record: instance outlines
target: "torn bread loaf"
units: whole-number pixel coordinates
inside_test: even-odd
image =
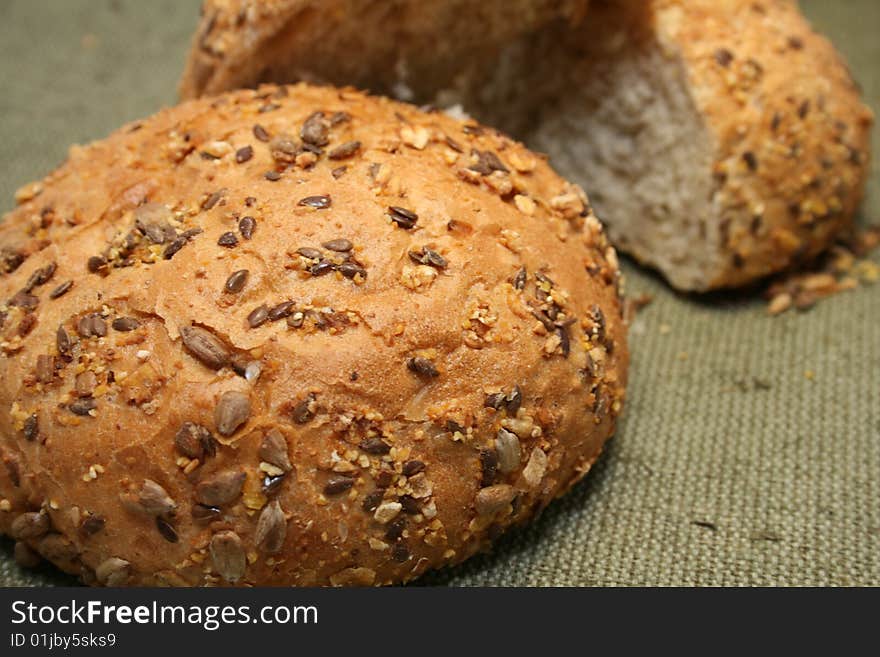
[[[677,288],[695,292],[743,285],[816,256],[851,224],[862,195],[869,162],[869,137],[872,117],[840,56],[829,42],[811,29],[793,1],[777,0],[594,0],[581,22],[562,12],[530,31],[461,58],[459,75],[422,76],[415,88],[398,74],[408,68],[405,51],[396,65],[358,71],[353,77],[329,58],[302,56],[315,35],[291,25],[273,43],[271,67],[262,48],[216,55],[219,69],[251,72],[235,79],[236,85],[299,77],[336,82],[351,82],[381,91],[400,89],[420,102],[461,105],[472,115],[524,140],[531,147],[548,153],[561,172],[585,187],[617,246],[660,272]],[[209,2],[182,86],[185,96],[223,87],[194,83],[193,62],[204,58],[204,52],[250,32],[245,3]],[[456,42],[453,29],[434,34],[436,43]],[[328,11],[338,3],[310,3],[311,11]],[[369,43],[357,52],[370,62]],[[468,12],[459,13],[461,23],[470,24]],[[230,19],[234,8],[241,22]]]
[[[623,401],[628,358],[616,258],[582,192],[555,174],[539,156],[489,128],[354,91],[301,85],[238,92],[183,104],[122,128],[105,140],[72,149],[69,160],[43,180],[20,189],[17,206],[0,225],[0,531],[19,541],[15,552],[31,563],[37,553],[92,585],[373,585],[401,582],[471,555],[512,524],[526,520],[585,476],[612,432]]]

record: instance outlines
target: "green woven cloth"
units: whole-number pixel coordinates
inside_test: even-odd
[[[492,553],[422,579],[425,583],[467,585],[880,585],[880,287],[864,287],[827,299],[807,313],[768,317],[761,299],[742,295],[695,299],[674,294],[655,276],[625,261],[629,292],[653,294],[654,302],[639,314],[631,330],[632,365],[627,409],[616,436],[588,478],[532,524],[503,536]],[[44,174],[63,159],[69,144],[100,138],[123,123],[175,102],[175,86],[198,14],[196,1],[164,0],[2,0],[0,10],[0,208],[10,209],[15,188]],[[801,3],[808,16],[843,49],[873,108],[880,108],[880,8],[878,0],[809,0]],[[0,541],[0,585],[46,585],[73,582],[48,566],[33,572],[21,569],[12,561],[10,541]],[[863,220],[880,222],[880,163],[875,152],[873,174]]]

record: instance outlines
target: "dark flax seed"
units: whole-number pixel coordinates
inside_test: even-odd
[[[249,161],[253,156],[253,150],[252,146],[248,145],[237,150],[235,154],[235,158],[236,162],[240,164]]]
[[[53,300],[59,298],[68,292],[72,288],[74,283],[72,280],[69,280],[59,285],[50,292],[49,298]]]
[[[418,215],[413,211],[397,206],[389,206],[388,211],[389,215],[393,222],[403,229],[412,229],[416,224],[418,220]]]
[[[317,195],[313,196],[309,196],[301,199],[298,203],[299,206],[305,206],[317,209],[325,209],[330,207],[332,203],[331,197],[327,195]]]
[[[218,240],[218,245],[227,248],[235,248],[238,244],[238,239],[234,233],[230,231],[227,231],[220,236]]]
[[[269,313],[267,305],[263,304],[254,309],[248,316],[247,319],[248,323],[251,328],[256,328],[267,322]]]
[[[333,475],[328,480],[323,490],[325,495],[337,495],[347,491],[352,488],[354,481],[352,478],[339,475]]]
[[[249,240],[253,237],[254,232],[256,228],[256,220],[251,216],[245,216],[240,219],[238,225],[239,231],[244,239]]]
[[[233,294],[241,292],[247,281],[249,275],[249,271],[245,269],[241,270],[238,270],[232,273],[228,278],[224,286],[225,291]]]

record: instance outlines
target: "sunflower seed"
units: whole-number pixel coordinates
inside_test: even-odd
[[[56,333],[56,347],[60,355],[67,355],[70,353],[71,345],[71,341],[69,335],[62,325],[59,327]]]
[[[317,249],[310,247],[301,247],[297,249],[296,253],[301,256],[311,260],[319,260],[323,255],[321,251]]]
[[[253,126],[253,133],[256,139],[262,142],[267,142],[270,140],[270,136],[263,126],[257,124]]]
[[[333,475],[328,480],[323,490],[325,495],[336,495],[346,491],[353,487],[354,481],[352,478],[340,475]]]
[[[154,481],[149,479],[145,479],[137,496],[137,503],[140,508],[149,515],[158,516],[169,516],[175,512],[177,505],[162,486]]]
[[[310,274],[317,277],[327,274],[335,270],[337,267],[331,260],[323,259],[321,261],[308,268]]]
[[[505,474],[511,472],[519,467],[521,456],[521,448],[519,439],[514,433],[503,428],[497,431],[495,442],[495,447],[498,457],[498,469]]]
[[[324,113],[319,111],[314,113],[307,118],[302,127],[300,133],[300,138],[305,142],[317,146],[325,146],[328,142],[328,126],[324,119]]]
[[[181,427],[175,436],[175,445],[181,453],[191,458],[202,459],[205,455],[214,456],[216,453],[216,444],[213,436],[210,431],[205,427],[195,423],[187,421]]]
[[[445,258],[435,251],[427,247],[423,247],[418,251],[410,251],[409,254],[410,259],[419,264],[431,266],[441,270],[447,268],[448,262]]]
[[[274,182],[280,180],[281,176],[280,172],[274,171],[269,171],[264,174],[264,177],[266,180]]]
[[[112,328],[117,331],[124,332],[129,332],[137,329],[140,325],[139,321],[131,317],[118,317],[112,321]]]
[[[183,237],[178,237],[171,242],[165,249],[163,252],[163,259],[169,260],[186,245],[187,239]]]
[[[20,337],[25,337],[33,330],[36,325],[38,320],[32,312],[24,316],[19,323],[16,332]]]
[[[59,285],[50,292],[49,298],[53,300],[59,298],[65,294],[73,287],[74,283],[72,280],[69,280]]]
[[[328,158],[332,160],[341,160],[350,157],[360,149],[361,145],[360,141],[349,141],[338,146],[332,149],[328,152]]]
[[[22,290],[15,294],[10,300],[8,305],[18,307],[27,310],[31,310],[37,307],[39,303],[38,297]]]
[[[353,279],[358,276],[365,278],[367,277],[367,271],[359,264],[353,261],[347,261],[338,266],[338,270],[345,278]]]
[[[221,507],[235,501],[241,494],[246,475],[242,470],[227,470],[215,474],[203,480],[197,485],[195,495],[196,499],[200,504],[211,507]]]
[[[164,244],[169,238],[173,240],[174,234],[173,229],[152,223],[138,223],[137,228],[148,240],[151,244]]]
[[[418,220],[418,215],[413,211],[397,206],[388,206],[388,212],[391,220],[403,229],[412,229],[416,224]]]
[[[285,301],[275,306],[268,311],[268,317],[269,321],[277,321],[285,318],[292,314],[294,306],[294,301]]]
[[[439,373],[434,364],[428,359],[420,357],[412,357],[406,360],[406,365],[409,370],[417,374],[431,378],[439,377]]]
[[[81,338],[88,339],[94,337],[105,337],[107,334],[107,328],[106,323],[100,315],[96,314],[90,314],[80,318],[77,323],[77,331]]]
[[[54,377],[55,369],[55,359],[51,356],[42,354],[37,357],[35,371],[37,381],[46,384],[51,383]]]
[[[475,504],[477,512],[480,516],[493,515],[505,507],[512,502],[516,495],[516,491],[512,486],[505,484],[498,484],[480,489],[476,495]]]
[[[264,303],[256,308],[248,315],[247,320],[248,323],[251,328],[256,328],[265,323],[268,319],[269,312],[268,308]]]
[[[247,281],[249,275],[249,271],[245,269],[241,270],[238,270],[232,273],[228,278],[224,286],[225,291],[233,294],[241,292]]]
[[[347,239],[341,238],[337,238],[323,243],[322,246],[328,250],[342,253],[351,251],[353,248],[352,242]]]
[[[476,163],[473,164],[468,168],[482,175],[488,175],[495,171],[499,171],[507,173],[509,171],[494,152],[490,151],[482,151],[474,149],[471,153],[472,157],[476,159]]]
[[[10,533],[13,538],[20,540],[34,539],[44,535],[50,530],[50,518],[46,513],[40,512],[27,512],[19,515],[12,523],[10,527]]]
[[[221,189],[210,194],[204,201],[201,205],[201,209],[208,211],[214,208],[217,204],[223,197],[225,193],[225,189]]]
[[[95,570],[95,575],[99,583],[109,587],[118,587],[128,582],[131,574],[131,567],[128,561],[115,557],[110,557],[102,562]]]
[[[184,347],[199,361],[211,369],[218,370],[229,364],[230,358],[230,351],[221,339],[206,329],[196,326],[184,326],[180,331]]]
[[[225,530],[215,534],[212,538],[210,544],[210,552],[214,568],[218,574],[230,583],[235,583],[244,575],[246,568],[246,554],[241,539],[234,531]]]
[[[255,533],[256,542],[269,554],[276,554],[281,551],[287,534],[287,520],[278,500],[274,500],[263,509],[258,520]]]
[[[299,206],[305,206],[317,209],[325,209],[330,207],[332,203],[331,197],[327,195],[317,195],[313,196],[309,196],[301,199],[298,203]]]
[[[41,286],[48,282],[53,277],[57,267],[56,263],[52,262],[44,267],[35,270],[29,278],[24,288],[26,292],[30,292],[36,287]]]
[[[258,454],[260,459],[288,473],[292,468],[288,454],[288,444],[286,439],[282,433],[277,429],[272,429],[263,437]]]
[[[215,408],[214,417],[216,429],[223,436],[230,436],[249,419],[251,412],[251,405],[249,397],[240,391],[227,391],[222,394]]]

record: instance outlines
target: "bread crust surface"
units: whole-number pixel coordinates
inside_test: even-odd
[[[104,140],[71,149],[69,160],[43,180],[20,189],[17,206],[1,223],[0,319],[0,530],[88,583],[111,585],[359,585],[397,583],[470,556],[506,528],[531,516],[580,479],[598,456],[622,407],[628,360],[616,258],[582,192],[556,175],[542,158],[494,130],[352,90],[299,85],[245,90],[183,104],[122,128]]]

